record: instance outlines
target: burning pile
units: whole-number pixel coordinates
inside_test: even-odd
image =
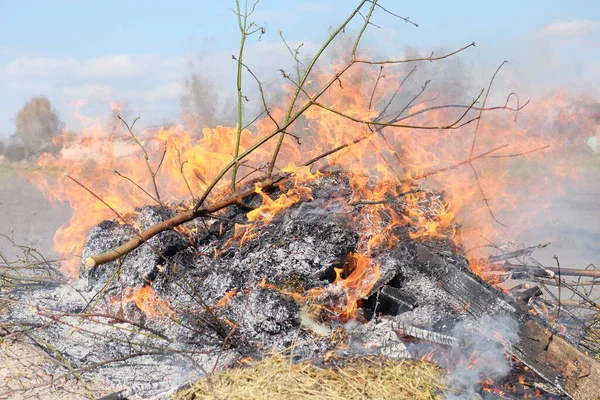
[[[389,185],[396,194],[376,201],[361,200],[352,185],[353,175],[331,169],[301,186],[290,180],[267,192],[255,183],[254,195],[212,217],[187,223],[181,229],[162,232],[120,260],[85,270],[74,284],[35,292],[29,299],[35,310],[22,303],[11,308],[9,319],[32,325],[49,324],[38,336],[77,369],[100,365],[93,373],[117,387],[135,385],[159,391],[177,387],[217,366],[223,367],[245,358],[260,359],[265,353],[284,353],[297,361],[369,355],[379,355],[394,359],[432,357],[450,370],[454,388],[464,394],[482,390],[478,380],[503,378],[513,367],[505,352],[519,342],[517,323],[530,317],[519,313],[502,294],[475,280],[467,271],[467,264],[451,239],[456,227],[446,222],[443,235],[430,235],[425,223],[443,225],[444,195],[422,187],[403,188]],[[110,250],[135,237],[132,226],[143,231],[173,217],[176,210],[165,206],[147,206],[126,217],[128,224],[106,221],[91,229],[82,257]],[[458,279],[467,286],[466,277],[477,283],[481,293],[463,293],[451,283]],[[543,382],[532,373],[529,394],[539,393]],[[288,200],[285,207],[276,208],[282,197]],[[414,203],[419,204],[420,218],[415,218]],[[375,188],[382,183],[370,181],[365,186]]]
[[[404,62],[393,62],[386,74],[374,67],[388,63],[362,60],[357,47],[377,2],[363,1],[355,14],[365,5],[370,7],[349,61],[313,70],[320,54],[297,81],[284,71],[290,103],[270,108],[263,96],[264,116],[246,127],[241,113],[236,127],[207,127],[195,136],[181,126],[135,132],[134,123],[107,130],[100,124],[90,124],[76,141],[65,141],[59,156],[43,155],[37,162],[43,170],[31,178],[51,199],[70,202],[73,218],[55,234],[56,249],[61,252],[74,283],[35,291],[11,307],[7,319],[39,330],[31,339],[64,362],[71,373],[90,372],[117,387],[136,385],[156,391],[174,388],[215,370],[280,352],[296,361],[337,359],[372,354],[393,358],[428,358],[447,368],[453,389],[460,395],[502,393],[509,384],[523,396],[589,395],[586,385],[600,374],[591,360],[577,350],[565,356],[567,342],[552,333],[557,328],[531,316],[526,304],[540,294],[526,290],[515,297],[495,289],[470,270],[487,279],[493,271],[486,246],[503,236],[516,234],[502,223],[523,197],[534,198],[550,188],[546,181],[525,180],[523,191],[512,175],[524,166],[513,164],[516,157],[548,149],[547,138],[540,134],[552,110],[559,110],[563,125],[590,123],[581,110],[564,112],[560,94],[531,111],[527,123],[515,120],[524,106],[513,93],[499,106],[488,105],[492,83],[473,100],[461,95],[448,104],[420,99],[430,82],[411,90],[405,85],[415,70],[404,69]],[[552,190],[569,175],[568,165],[544,165],[553,180]],[[520,272],[543,279],[554,275],[542,266],[523,265]],[[537,214],[525,209],[516,227],[523,226]],[[449,54],[410,61],[435,61],[469,48],[472,44]],[[399,85],[379,85],[381,80],[398,78]],[[509,378],[523,371],[525,385]],[[332,39],[344,30],[351,18],[332,34]],[[428,96],[443,98],[443,89]]]

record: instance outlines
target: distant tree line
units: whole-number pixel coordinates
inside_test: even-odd
[[[18,113],[15,120],[15,131],[9,138],[8,143],[0,142],[0,153],[10,160],[15,161],[32,158],[43,152],[52,152],[58,150],[51,139],[58,134],[62,133],[63,125],[56,110],[52,106],[50,101],[45,95],[33,98],[24,104],[22,108]]]

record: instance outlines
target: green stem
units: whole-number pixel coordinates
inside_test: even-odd
[[[245,3],[245,9],[243,19],[241,13],[239,0],[236,0],[236,7],[238,19],[238,25],[240,30],[241,36],[240,46],[238,58],[237,77],[237,116],[238,120],[237,122],[236,143],[234,153],[234,159],[235,163],[233,167],[231,186],[232,193],[235,193],[236,189],[236,181],[238,166],[238,160],[243,124],[243,115],[242,102],[243,98],[242,91],[242,72],[243,52],[247,34],[247,0]]]

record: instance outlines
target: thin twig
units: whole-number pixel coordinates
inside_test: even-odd
[[[381,79],[386,77],[383,74],[383,72],[384,66],[380,66],[380,68],[375,84],[371,93],[370,99],[369,102],[368,109],[371,110],[374,96],[378,85],[380,80]]]
[[[479,128],[483,111],[487,102],[487,100],[491,90],[491,88],[496,76],[502,67],[508,61],[503,61],[497,69],[493,75],[489,83],[482,105],[482,111],[480,109],[478,122],[476,124],[474,132],[473,139],[471,147],[469,154],[469,159],[473,155],[477,139],[477,135]]]
[[[393,16],[403,20],[407,23],[411,24],[416,27],[419,27],[419,25],[412,21],[407,17],[403,17],[390,11],[379,4],[377,2],[376,6],[381,9],[385,12]]]
[[[489,214],[494,221],[500,225],[504,227],[508,227],[508,226],[500,222],[496,217],[493,212],[489,203],[489,200],[485,194],[478,175],[471,161],[469,164],[478,187],[478,191],[479,191],[485,204]]]
[[[133,128],[135,124],[141,117],[136,117],[130,126],[121,116],[116,117],[125,125],[128,131],[138,146],[139,146],[143,153],[145,162],[148,170],[151,177],[154,189],[158,203],[162,205],[156,181],[156,176],[158,169],[162,163],[162,159],[156,171],[153,170],[150,164],[149,156],[145,148],[133,132]],[[164,153],[162,158],[164,159]],[[166,154],[166,148],[165,151]]]
[[[115,169],[114,173],[130,182],[144,193],[149,197],[155,202],[160,204],[160,201],[156,198],[153,196],[142,187],[130,178],[122,174],[116,170]]]
[[[177,151],[178,162],[180,166],[180,173],[184,181],[192,200],[192,203],[196,201],[195,197],[189,183],[184,173],[184,165],[188,162],[187,160],[183,162],[182,162],[181,158],[181,154],[180,150],[176,147],[175,148],[176,153]]]
[[[398,202],[397,198],[392,198],[394,199],[372,200],[374,201],[365,200],[361,200],[353,202],[348,203],[348,205],[352,206],[367,205],[377,205],[391,203],[396,203]],[[408,191],[400,193],[395,197],[401,197],[406,195],[420,193],[425,192],[426,191],[420,189],[416,189]]]

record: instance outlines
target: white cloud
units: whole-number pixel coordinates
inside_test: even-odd
[[[168,84],[157,87],[146,92],[144,96],[147,100],[160,100],[178,98],[182,94],[183,88],[180,83],[171,83],[173,84]]]
[[[86,84],[79,86],[75,86],[66,88],[62,91],[66,98],[75,99],[88,99],[92,98],[103,99],[111,99],[113,96],[113,89],[107,85],[97,84]]]
[[[58,75],[64,75],[71,79],[78,78],[121,78],[136,77],[154,74],[159,71],[167,73],[180,68],[184,65],[184,57],[163,57],[156,55],[121,55],[106,56],[84,60],[79,60],[72,58],[42,57],[19,57],[0,68],[0,74],[7,75],[11,77],[54,77]]]
[[[22,52],[19,48],[11,46],[0,46],[0,57],[12,57],[12,58],[16,57],[22,53]]]
[[[581,36],[586,35],[600,29],[600,21],[596,21],[585,19],[579,19],[581,20],[558,21],[546,26],[540,30],[540,34],[547,36]]]
[[[62,59],[58,58],[40,57],[19,57],[6,65],[2,68],[2,72],[10,76],[37,76],[52,75],[67,70],[76,70],[79,64],[76,60],[68,58]]]
[[[142,71],[143,66],[135,61],[128,55],[117,55],[113,56],[108,56],[92,59],[84,62],[81,66],[82,72],[86,75],[94,77],[126,77],[139,75]]]

